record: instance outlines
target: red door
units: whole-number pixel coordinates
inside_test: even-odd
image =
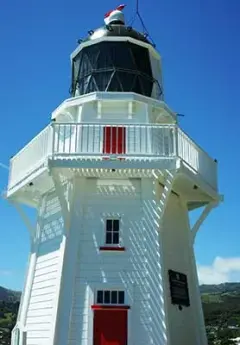
[[[118,127],[106,126],[104,128],[103,153],[110,154],[125,154],[126,150],[126,128],[124,127]]]
[[[94,328],[93,345],[127,345],[127,310],[94,310]]]

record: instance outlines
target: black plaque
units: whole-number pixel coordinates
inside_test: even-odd
[[[188,288],[187,275],[182,273],[171,270],[168,271],[169,275],[170,291],[172,304],[175,304],[181,306],[189,307],[190,305],[189,293]]]

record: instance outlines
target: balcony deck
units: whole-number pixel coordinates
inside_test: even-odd
[[[13,195],[17,190],[48,170],[49,164],[62,169],[66,168],[77,169],[162,169],[174,169],[179,160],[186,172],[205,184],[212,192],[217,194],[217,163],[176,125],[133,125],[125,124],[117,125],[86,123],[53,123],[48,126],[11,159],[9,180],[7,196]]]

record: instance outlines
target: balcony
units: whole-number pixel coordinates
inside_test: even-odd
[[[170,168],[171,164],[176,163],[180,159],[183,165],[189,172],[192,175],[203,181],[215,192],[217,192],[217,163],[192,140],[176,125],[115,125],[87,123],[52,123],[41,132],[17,154],[11,159],[8,189],[8,194],[12,194],[12,192],[25,183],[24,181],[30,177],[39,176],[42,172],[47,170],[49,159],[54,164],[62,168],[73,167],[77,169],[81,169],[93,167],[98,168],[104,168],[111,162],[112,168],[121,166],[129,168],[133,167],[152,169]]]

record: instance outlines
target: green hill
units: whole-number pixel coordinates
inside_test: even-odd
[[[9,301],[16,302],[14,301],[19,301],[21,296],[21,292],[8,289],[0,286],[0,301],[5,301],[5,302]]]
[[[213,293],[232,293],[237,292],[235,293],[240,293],[240,283],[235,282],[233,283],[226,283],[215,285],[202,285],[200,286],[200,290],[202,294],[206,293],[210,294]]]

